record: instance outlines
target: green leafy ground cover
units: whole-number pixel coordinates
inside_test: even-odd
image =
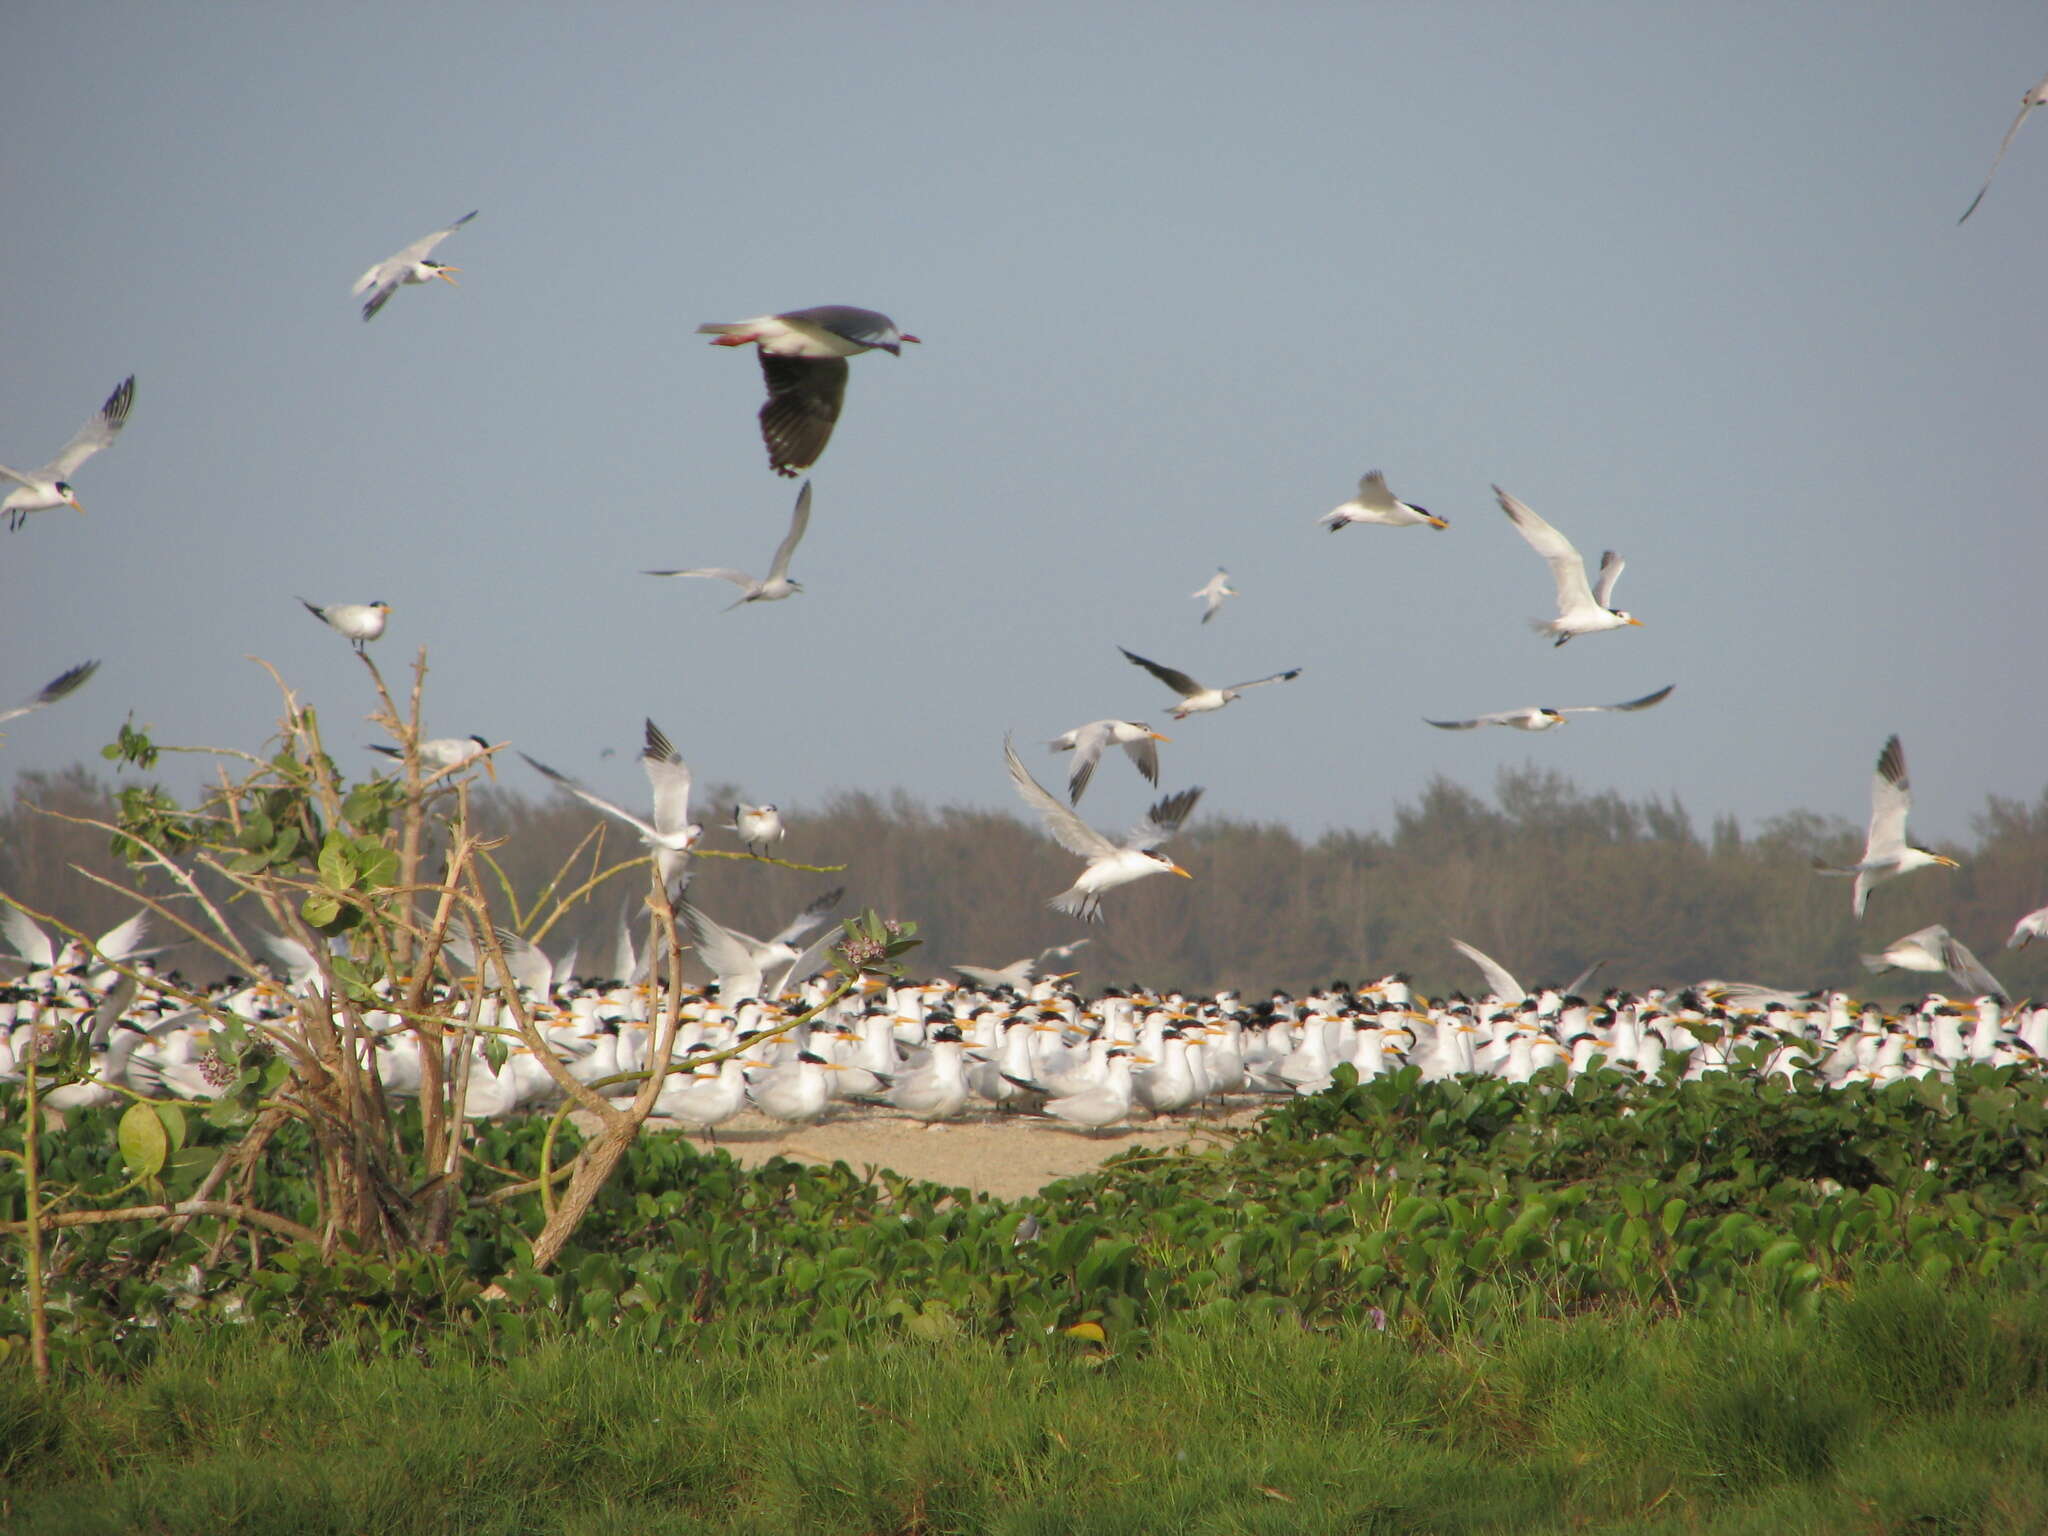
[[[750,1171],[670,1137],[639,1142],[562,1263],[545,1275],[522,1266],[520,1244],[541,1218],[532,1197],[470,1206],[447,1251],[388,1264],[240,1237],[200,1276],[214,1224],[67,1228],[52,1252],[58,1385],[38,1397],[15,1350],[0,1363],[0,1528],[34,1530],[1698,1530],[2048,1530],[2048,1227],[2042,1220],[2048,1084],[2007,1068],[1833,1092],[1735,1075],[1688,1084],[1377,1081],[1284,1106],[1252,1137],[1203,1155],[1136,1156],[1013,1205],[865,1171],[778,1163]],[[110,1191],[122,1180],[111,1120],[82,1115],[48,1144],[52,1179]],[[282,1136],[253,1203],[310,1222],[313,1202]],[[537,1166],[539,1127],[503,1124],[482,1131],[477,1155],[500,1169]],[[0,1338],[23,1332],[18,1276],[0,1272]],[[0,1183],[0,1214],[19,1219],[20,1186]]]

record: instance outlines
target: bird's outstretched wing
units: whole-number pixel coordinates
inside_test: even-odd
[[[100,409],[40,472],[42,478],[55,481],[67,480],[92,455],[109,446],[126,422],[134,394],[134,376],[130,375],[110,393]]]
[[[780,356],[760,348],[759,357],[769,397],[758,415],[773,472],[791,478],[814,464],[827,445],[843,404],[849,369],[846,359]]]
[[[1183,697],[1193,696],[1204,691],[1204,687],[1186,674],[1137,655],[1120,646],[1118,648],[1128,661],[1146,670]]]
[[[1594,602],[1602,608],[1610,608],[1613,589],[1625,566],[1625,559],[1612,550],[1603,551],[1599,569],[1592,593]]]
[[[57,951],[49,936],[23,912],[13,906],[0,906],[0,932],[21,959],[34,968],[47,969],[54,964]]]
[[[2002,1004],[2009,1001],[2009,995],[2002,985],[1972,953],[1969,949],[1950,935],[1944,935],[1937,947],[1944,968],[1964,992],[1973,996],[1989,995]]]
[[[1492,994],[1504,1003],[1519,1003],[1528,996],[1526,990],[1516,978],[1495,960],[1462,940],[1453,937],[1450,942],[1480,970]]]
[[[1145,816],[1125,837],[1122,846],[1126,850],[1149,851],[1174,836],[1191,813],[1204,791],[1202,787],[1197,786],[1177,792],[1154,803]]]
[[[844,887],[838,887],[827,892],[812,901],[768,941],[770,945],[793,944],[824,920],[843,898],[845,893]]]
[[[2028,92],[2017,115],[2006,132],[1983,185],[1958,221],[1959,224],[1966,221],[1985,196],[1998,167],[2020,128],[2033,108],[2048,102],[2048,79],[2044,79],[2041,83]]]
[[[1910,806],[1910,787],[1900,738],[1896,734],[1887,739],[1878,760],[1872,784],[1872,811],[1863,863],[1888,862],[1898,857],[1906,848],[1906,822]]]
[[[796,501],[789,530],[775,551],[767,579],[770,583],[785,578],[795,549],[805,534],[810,519],[812,500],[812,482],[806,479]]]
[[[660,841],[662,836],[658,829],[637,815],[590,791],[568,776],[557,771],[522,752],[521,756],[530,766],[561,787],[593,807],[634,827],[651,840]]]
[[[45,685],[21,704],[0,713],[0,723],[32,712],[64,698],[87,682],[99,666],[99,661],[91,661],[68,669]]]
[[[689,803],[692,785],[691,770],[652,719],[646,719],[645,738],[641,758],[652,792],[654,826],[667,834],[679,832],[690,826]]]
[[[756,585],[751,575],[746,572],[729,568],[693,568],[681,569],[647,570],[643,574],[662,577],[700,577],[724,580],[745,588],[750,588]]]
[[[1586,576],[1583,558],[1569,540],[1523,503],[1496,485],[1493,489],[1501,506],[1513,525],[1525,540],[1549,565],[1555,585],[1557,602],[1561,615],[1590,606],[1597,606]]]
[[[1082,821],[1069,807],[1061,803],[1031,776],[1016,752],[1012,741],[1005,737],[1005,755],[1010,774],[1021,798],[1040,814],[1054,840],[1070,852],[1091,861],[1111,855],[1118,851],[1116,845]]]
[[[1660,703],[1676,689],[1674,684],[1633,700],[1615,704],[1595,706],[1568,706],[1558,712],[1562,713],[1587,712],[1629,712],[1650,708]]]
[[[1522,711],[1504,711],[1491,713],[1468,719],[1456,721],[1447,721],[1425,718],[1425,722],[1439,729],[1452,730],[1468,730],[1485,725],[1500,724],[1519,716]]]
[[[1254,687],[1291,680],[1299,676],[1303,669],[1297,667],[1258,679],[1229,685],[1227,692],[1239,692]]]
[[[1069,780],[1069,804],[1076,805],[1087,787],[1110,738],[1111,724],[1108,720],[1090,723],[1071,732],[1074,761]],[[1051,744],[1054,750],[1059,750],[1065,742],[1065,737]]]

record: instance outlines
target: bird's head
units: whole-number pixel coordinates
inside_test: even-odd
[[[1155,862],[1166,872],[1192,879],[1191,873],[1164,855],[1155,851],[1148,851],[1145,856]]]
[[[1618,610],[1613,610],[1614,616],[1624,624],[1631,626],[1642,627],[1642,621],[1626,611]]]
[[[433,276],[448,282],[452,286],[459,286],[450,274],[461,270],[460,268],[447,264],[429,261],[423,264]]]
[[[1961,867],[1959,861],[1929,850],[1918,850],[1926,855],[1933,863],[1956,870]]]
[[[1567,718],[1560,710],[1549,707],[1540,707],[1535,712],[1539,719],[1549,725],[1561,725],[1567,722]]]
[[[1448,519],[1432,513],[1428,509],[1417,506],[1412,509],[1423,518],[1426,523],[1436,529],[1441,530],[1448,528]]]
[[[804,589],[803,584],[795,579],[785,578],[786,583],[790,589],[796,592],[802,592]]]
[[[54,489],[65,504],[68,504],[83,515],[85,510],[79,502],[73,489],[67,481],[59,480],[54,482]]]

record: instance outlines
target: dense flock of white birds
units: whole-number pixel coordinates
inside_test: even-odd
[[[1552,1067],[1571,1077],[1601,1067],[1644,1079],[1734,1072],[1843,1086],[1947,1075],[1970,1063],[2038,1069],[2048,1053],[2048,1005],[2013,1007],[1991,991],[1963,1001],[1934,992],[1890,1014],[1838,991],[1802,996],[1709,981],[1681,993],[1526,989],[1481,952],[1460,944],[1487,980],[1484,995],[1424,998],[1399,974],[1290,997],[1106,991],[1088,998],[1041,965],[1079,945],[956,982],[871,983],[833,1000],[833,980],[807,974],[827,946],[794,947],[827,918],[833,892],[767,942],[712,927],[708,952],[721,958],[721,985],[685,990],[672,1069],[654,1111],[691,1131],[710,1132],[748,1109],[792,1125],[853,1113],[934,1124],[1000,1113],[1093,1130],[1325,1090],[1345,1063],[1364,1081],[1413,1066],[1425,1081],[1473,1075],[1523,1082]],[[0,1080],[19,1080],[39,1032],[61,1026],[89,1033],[94,1072],[46,1095],[52,1108],[120,1102],[128,1093],[195,1100],[216,1098],[235,1076],[217,1020],[236,1019],[281,1051],[297,1047],[297,1006],[321,988],[314,957],[272,937],[276,975],[223,983],[201,1008],[180,1008],[74,943],[59,947],[15,912],[4,925],[19,975],[0,995]],[[571,980],[575,960],[516,945],[509,958],[525,1008],[571,1078],[628,1097],[647,1065],[661,998],[646,981]],[[444,1074],[461,1114],[473,1120],[552,1108],[562,1092],[528,1045],[486,1048],[509,1033],[512,1015],[497,992],[460,985],[437,997],[458,1024]],[[416,1096],[423,1078],[420,1037],[395,1011],[366,1012],[367,1059],[389,1095]],[[138,917],[100,939],[97,949],[147,978],[146,923]],[[1942,965],[1939,943],[1901,944],[1871,964],[1933,971]],[[2048,929],[2048,908],[2020,920],[2010,942],[2020,946]],[[623,932],[610,964],[629,976],[641,966]]]

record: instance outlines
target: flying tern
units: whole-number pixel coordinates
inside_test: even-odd
[[[1526,732],[1539,732],[1566,724],[1568,714],[1586,712],[1627,712],[1647,709],[1663,701],[1674,689],[1676,685],[1668,685],[1661,689],[1631,701],[1606,706],[1569,706],[1564,708],[1536,707],[1491,713],[1460,721],[1426,719],[1426,723],[1444,730],[1469,730],[1479,726],[1500,725]]]
[[[1206,605],[1201,621],[1205,624],[1214,618],[1227,598],[1238,595],[1237,591],[1228,584],[1228,574],[1225,568],[1219,567],[1215,575],[1203,586],[1191,594],[1194,599],[1204,601]]]
[[[1205,686],[1182,672],[1166,667],[1130,652],[1119,645],[1118,650],[1132,663],[1150,672],[1180,696],[1180,702],[1169,711],[1174,719],[1185,719],[1188,715],[1221,709],[1249,688],[1291,680],[1300,675],[1302,668],[1297,668],[1219,689]]]
[[[1864,966],[1874,973],[1896,968],[1920,972],[1948,972],[1962,991],[1971,995],[1990,995],[2003,1001],[2008,999],[2007,991],[1969,949],[1953,937],[1944,925],[1934,924],[1899,938],[1879,953],[1859,956]]]
[[[135,380],[132,374],[113,390],[94,417],[87,422],[51,461],[28,474],[0,465],[0,475],[20,483],[0,501],[0,512],[7,513],[9,531],[19,528],[32,513],[67,505],[84,514],[69,479],[92,455],[109,446],[125,424],[133,400]]]
[[[95,660],[71,668],[60,674],[20,704],[0,712],[1,723],[33,712],[68,696],[91,678],[100,663]]]
[[[1958,222],[1964,222],[1975,210],[1988,190],[2000,162],[2026,118],[2034,108],[2048,104],[2048,77],[2023,94],[2021,108],[2004,137],[1983,185]]]
[[[1091,828],[1033,778],[1006,737],[1005,754],[1011,777],[1023,801],[1039,812],[1056,843],[1089,862],[1071,888],[1049,900],[1053,910],[1100,922],[1099,903],[1105,892],[1145,876],[1164,872],[1192,878],[1189,872],[1155,849],[1179,830],[1203,792],[1198,786],[1156,801],[1145,818],[1118,844]]]
[[[1863,857],[1856,864],[1838,869],[1817,864],[1819,873],[1855,877],[1851,907],[1855,916],[1862,918],[1870,891],[1878,885],[1913,870],[1934,865],[1959,868],[1956,860],[1910,845],[1906,840],[1906,823],[1911,798],[1905,760],[1898,735],[1888,738],[1878,759],[1872,786],[1872,809]]]
[[[1492,487],[1503,509],[1519,533],[1548,564],[1555,582],[1559,616],[1556,620],[1534,622],[1538,631],[1553,636],[1559,647],[1575,636],[1638,625],[1642,623],[1627,612],[1608,608],[1613,589],[1626,562],[1612,550],[1603,553],[1596,586],[1588,587],[1583,558],[1563,535],[1524,504],[1497,486]]]
[[[1361,478],[1356,496],[1317,519],[1317,524],[1336,532],[1353,523],[1395,527],[1419,526],[1426,525],[1441,530],[1448,527],[1448,521],[1424,508],[1403,502],[1392,494],[1381,471],[1374,469]]]
[[[1155,731],[1146,723],[1112,719],[1093,722],[1066,732],[1048,743],[1052,751],[1073,751],[1075,756],[1068,787],[1070,804],[1078,804],[1105,749],[1112,744],[1121,746],[1144,778],[1156,787],[1159,780],[1158,742],[1170,742],[1170,738]]]
[[[918,343],[921,338],[901,331],[887,315],[854,306],[824,305],[730,323],[700,324],[698,334],[715,335],[714,345],[732,347],[756,343],[769,397],[758,415],[773,472],[792,478],[815,463],[825,449],[842,408],[849,369],[846,359],[875,348],[899,356],[902,343]]]
[[[1085,938],[1071,943],[1047,948],[1035,956],[1028,956],[999,968],[956,963],[953,968],[971,981],[984,988],[1007,986],[1020,991],[1030,986],[1041,968],[1049,962],[1071,959],[1074,951],[1092,941]]]
[[[728,568],[707,568],[652,570],[643,573],[662,577],[707,577],[730,582],[742,588],[742,596],[724,611],[752,602],[782,600],[803,589],[801,584],[788,578],[787,573],[795,548],[806,532],[811,513],[812,483],[806,480],[796,501],[789,529],[775,551],[767,578],[758,581],[745,572]]]
[[[690,820],[691,773],[686,763],[652,719],[647,719],[641,761],[652,789],[652,823],[590,791],[572,779],[522,753],[530,766],[591,806],[635,828],[653,852],[658,872],[672,900],[679,894],[690,850],[702,835],[703,828]]]
[[[769,1000],[763,988],[766,969],[783,962],[793,962],[780,979],[777,992],[796,979],[794,972],[809,956],[814,962],[825,946],[818,942],[802,952],[795,946],[824,921],[844,896],[844,888],[836,888],[812,901],[776,934],[764,941],[720,925],[685,899],[678,907],[702,962],[718,978],[721,1004],[730,1008],[747,999]]]
[[[2007,942],[2007,948],[2022,948],[2035,938],[2048,938],[2048,905],[2022,916],[2017,922]]]
[[[301,603],[309,612],[348,639],[358,654],[363,654],[367,643],[381,637],[385,630],[390,608],[388,602],[380,601],[367,604],[341,604],[322,606],[300,597]]]
[[[354,295],[370,294],[361,310],[365,323],[377,315],[401,285],[426,283],[438,278],[457,287],[451,274],[462,269],[426,258],[440,243],[477,216],[477,210],[473,210],[448,226],[419,239],[369,269],[356,282],[351,291]]]
[[[735,804],[732,829],[751,853],[761,856],[770,844],[782,840],[786,835],[786,828],[776,805],[772,803],[755,806]]]

